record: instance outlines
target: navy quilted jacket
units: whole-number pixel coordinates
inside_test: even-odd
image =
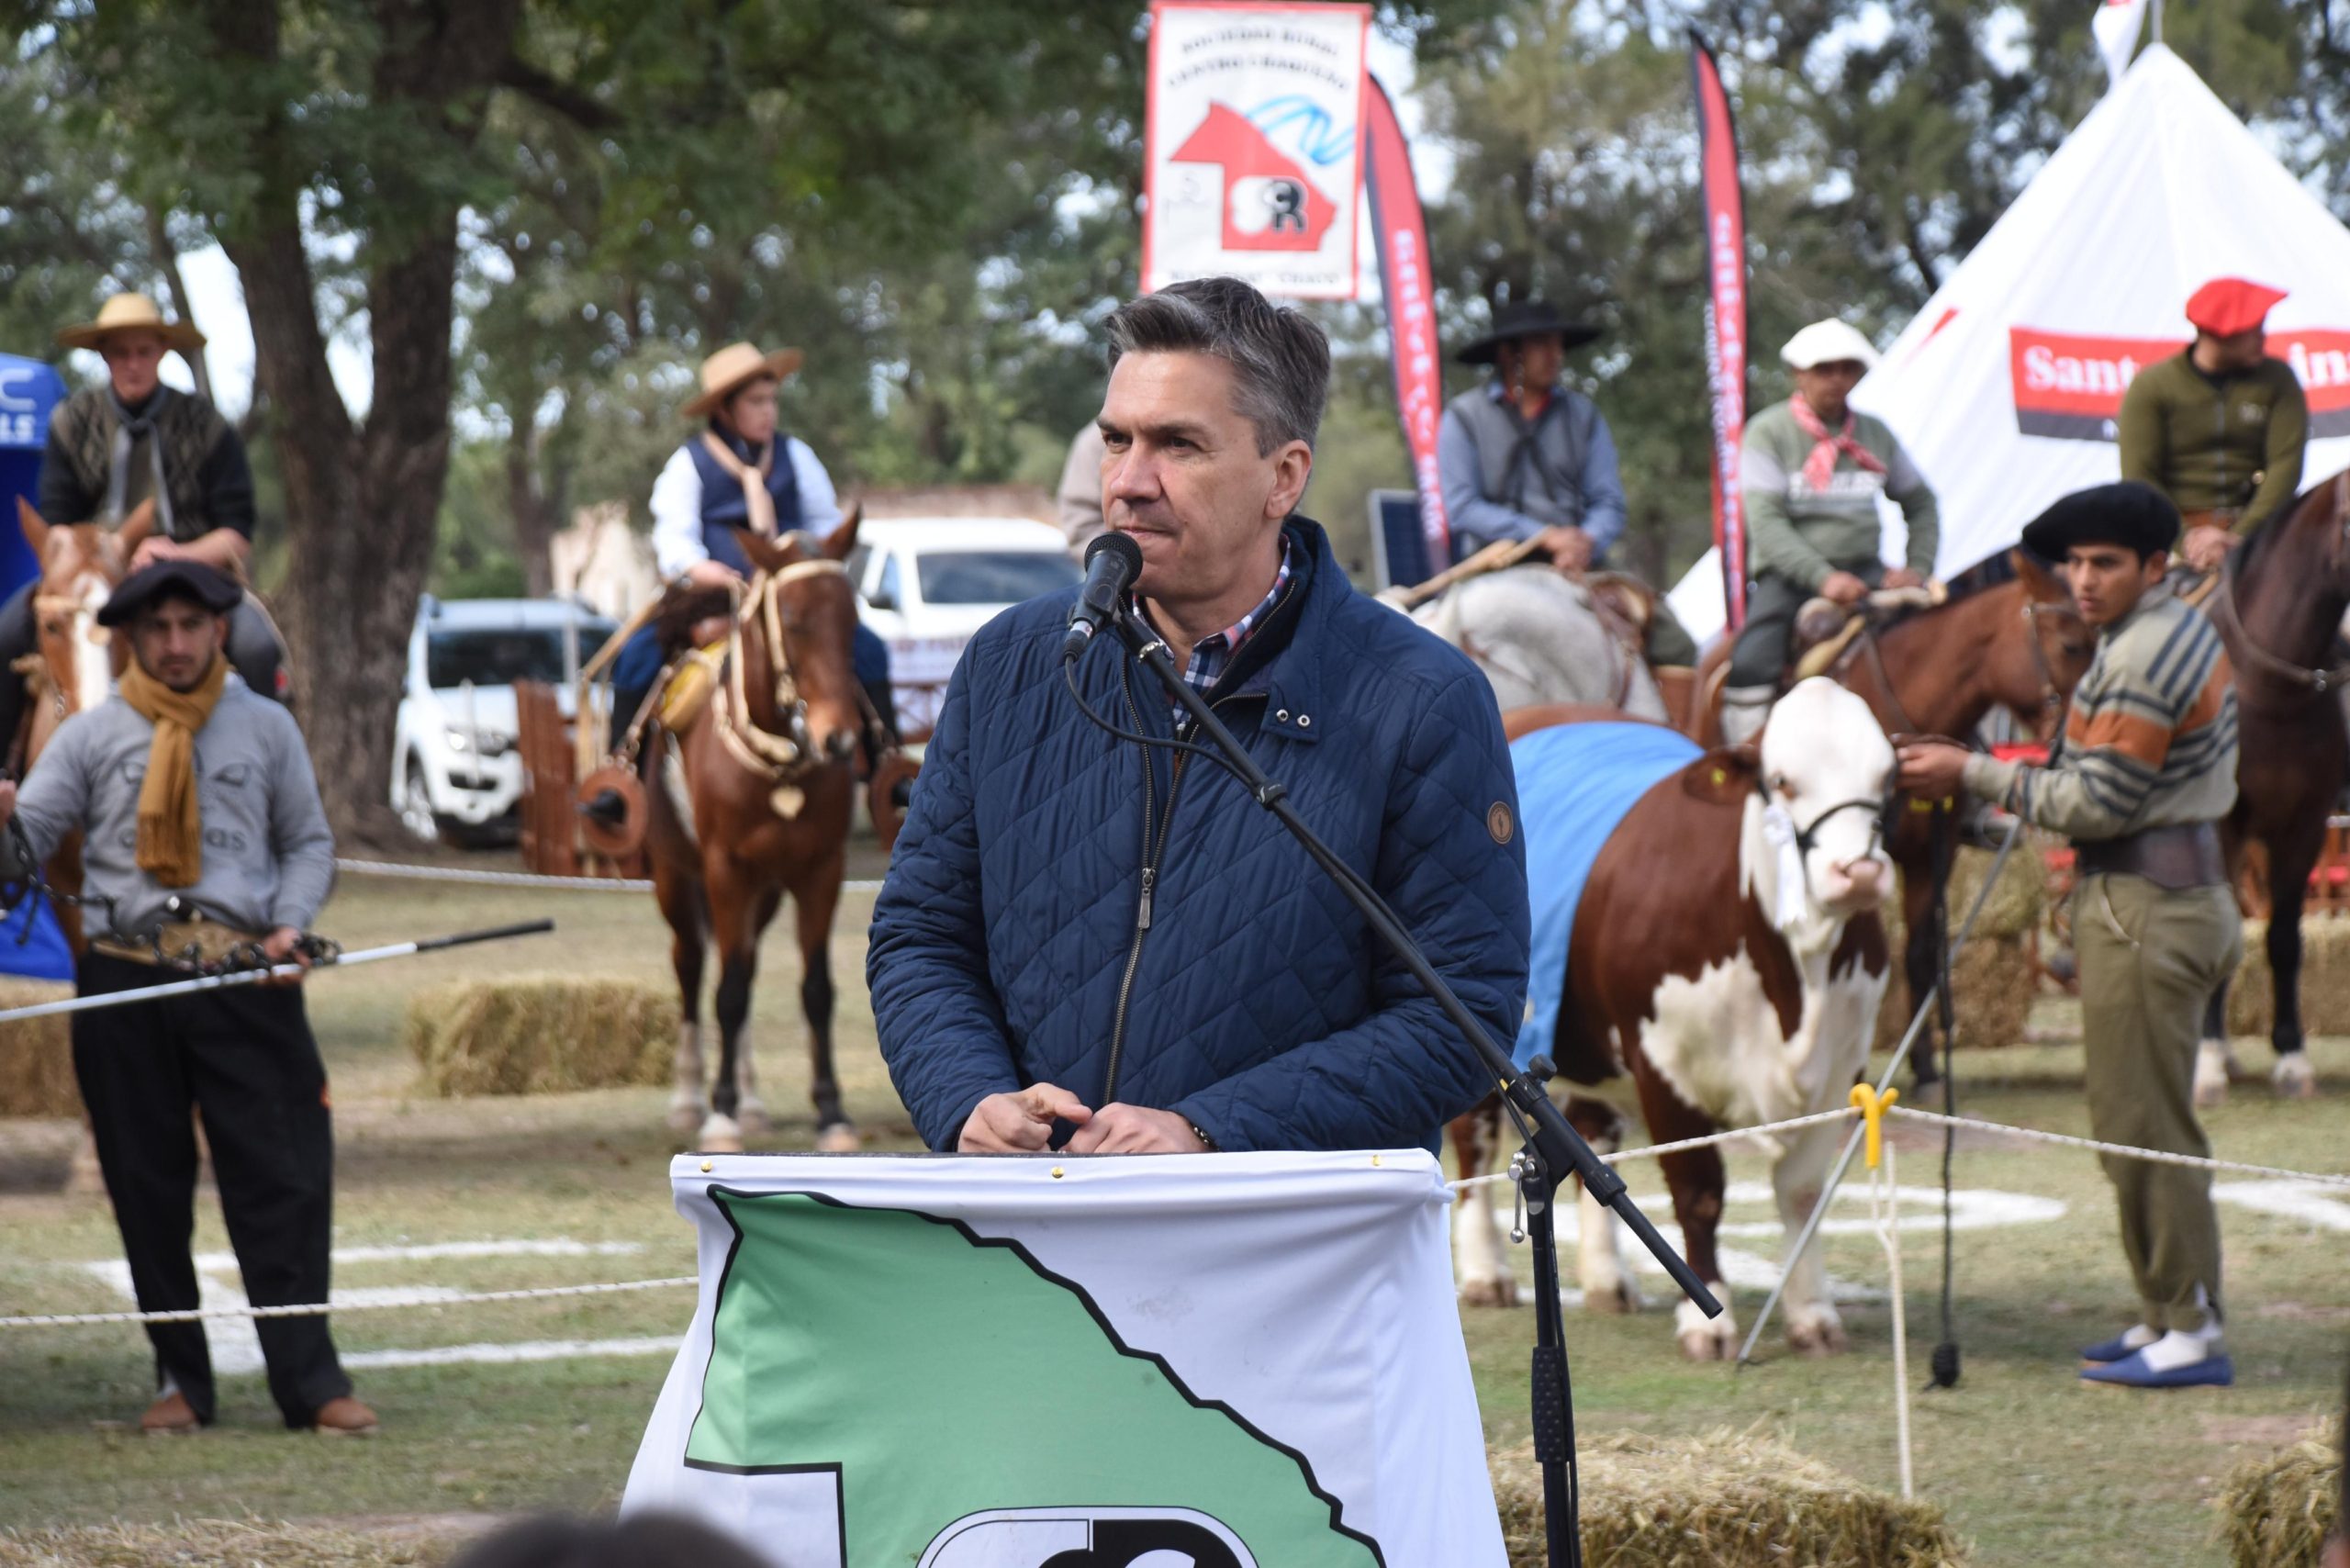
[[[1097,1108],[1113,1101],[1180,1113],[1226,1149],[1433,1147],[1442,1126],[1492,1087],[1467,1047],[1305,854],[1220,767],[1113,738],[1080,714],[1063,681],[1060,655],[1073,589],[1015,607],[978,633],[955,670],[872,924],[867,971],[881,1050],[922,1137],[948,1149],[983,1097],[1049,1081]],[[1321,835],[1380,891],[1494,1039],[1514,1039],[1526,997],[1529,906],[1511,764],[1490,687],[1465,656],[1348,585],[1318,524],[1290,521],[1301,577],[1214,694],[1216,711]],[[1105,635],[1080,666],[1089,701],[1126,728],[1172,737],[1171,709],[1150,673]]]

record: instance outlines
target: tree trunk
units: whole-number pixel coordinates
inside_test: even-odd
[[[276,606],[293,650],[298,708],[329,815],[340,836],[386,842],[399,830],[388,803],[394,731],[409,634],[430,563],[448,465],[458,196],[395,164],[379,172],[378,196],[401,217],[395,232],[369,232],[367,304],[373,360],[371,412],[357,431],[331,379],[299,218],[298,160],[286,151],[297,132],[280,110],[265,118],[254,153],[263,184],[252,221],[223,241],[243,284],[256,342],[257,377],[274,408],[291,545],[286,580]],[[373,101],[461,156],[476,134],[491,82],[511,50],[520,0],[445,6],[408,0],[376,0],[382,44],[373,73]],[[222,3],[213,10],[215,35],[228,50],[274,61],[279,21],[272,6]]]
[[[505,455],[509,510],[513,524],[515,549],[523,572],[526,593],[534,598],[549,597],[554,592],[551,554],[552,538],[557,525],[555,498],[541,487],[537,469],[535,431],[518,419],[508,441]]]

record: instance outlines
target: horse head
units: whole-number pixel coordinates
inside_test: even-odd
[[[737,534],[763,585],[756,589],[765,604],[755,604],[744,642],[756,628],[767,675],[764,683],[776,698],[774,712],[761,717],[762,727],[788,724],[793,739],[811,759],[843,764],[854,756],[866,723],[854,666],[854,642],[857,622],[856,593],[843,564],[856,546],[862,505],[856,505],[837,529],[811,548],[802,533],[768,538],[745,530]]]
[[[1995,704],[2008,708],[2042,741],[2054,736],[2066,701],[2094,657],[2097,635],[2081,617],[2063,579],[2042,566],[2028,552],[2018,548],[2009,553],[2016,581],[1983,597],[2001,596],[2000,622],[1994,634],[1984,674]]]
[[[153,501],[140,502],[118,530],[109,531],[95,521],[50,524],[30,504],[18,499],[20,528],[40,567],[33,603],[37,643],[59,716],[95,708],[107,697],[110,681],[127,663],[128,647],[99,624],[96,616],[128,572],[129,562],[154,528]]]

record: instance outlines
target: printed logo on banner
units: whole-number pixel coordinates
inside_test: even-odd
[[[2010,329],[2011,385],[2019,431],[2023,434],[2060,439],[2111,442],[2117,439],[2121,398],[2140,370],[2185,348],[2186,340],[2088,336],[2020,327]],[[2310,413],[2310,434],[2314,438],[2350,435],[2350,330],[2297,330],[2268,334],[2267,353],[2289,364],[2302,386]]]
[[[1371,8],[1358,5],[1293,4],[1237,5],[1225,0],[1159,0],[1153,6],[1146,145],[1144,286],[1150,290],[1190,277],[1227,274],[1244,277],[1270,295],[1344,299],[1356,294],[1355,243],[1360,186],[1364,42]]]
[[[748,1193],[714,1186],[708,1191],[737,1234],[712,1316],[711,1354],[682,1459],[688,1469],[774,1480],[797,1487],[796,1527],[810,1539],[837,1538],[841,1563],[1000,1568],[1374,1568],[1383,1561],[1375,1541],[1341,1523],[1342,1504],[1321,1486],[1305,1459],[1225,1403],[1199,1399],[1163,1359],[1125,1344],[1081,1285],[1046,1271],[1024,1247],[912,1209],[857,1207],[810,1193]]]

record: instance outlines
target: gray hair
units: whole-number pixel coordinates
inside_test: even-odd
[[[1314,443],[1326,406],[1330,367],[1328,340],[1320,326],[1298,310],[1276,306],[1248,283],[1226,275],[1180,282],[1122,305],[1105,321],[1110,369],[1127,353],[1200,353],[1225,361],[1235,373],[1237,410],[1253,425],[1259,456],[1292,440]]]

